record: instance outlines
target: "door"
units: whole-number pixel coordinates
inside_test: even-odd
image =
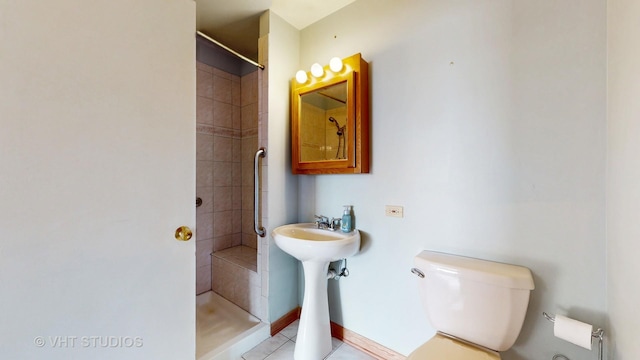
[[[0,209],[0,359],[193,359],[195,355],[195,240],[177,241],[173,234],[180,225],[195,227],[195,3],[191,0],[112,0],[0,1]]]

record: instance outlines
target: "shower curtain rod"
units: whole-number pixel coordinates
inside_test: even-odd
[[[261,69],[265,69],[264,65],[258,63],[237,52],[221,43],[218,41],[208,36],[200,31],[196,31],[196,33],[205,39],[219,46],[238,57],[243,60]]]

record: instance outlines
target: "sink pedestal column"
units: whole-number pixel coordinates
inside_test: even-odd
[[[331,352],[332,347],[328,301],[327,278],[328,267],[330,263],[321,261],[302,261],[304,272],[304,290],[302,310],[296,342],[294,354],[294,360],[319,360],[323,359]]]

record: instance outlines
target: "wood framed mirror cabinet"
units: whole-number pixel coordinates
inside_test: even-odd
[[[369,172],[369,121],[369,73],[368,64],[359,53],[343,59],[334,58],[329,65],[323,67],[316,65],[312,72],[305,73],[301,71],[292,81],[291,102],[292,170],[293,174],[349,174]]]

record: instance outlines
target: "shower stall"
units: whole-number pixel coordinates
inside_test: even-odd
[[[254,230],[254,220],[261,221],[259,199],[264,189],[255,182],[260,179],[263,166],[256,155],[266,137],[266,121],[260,121],[267,115],[262,107],[263,70],[230,53],[201,35],[197,37],[196,142],[196,235],[197,351],[199,359],[215,359],[215,354],[229,342],[233,342],[261,324],[266,315],[267,301],[261,264],[262,248],[259,237]]]

